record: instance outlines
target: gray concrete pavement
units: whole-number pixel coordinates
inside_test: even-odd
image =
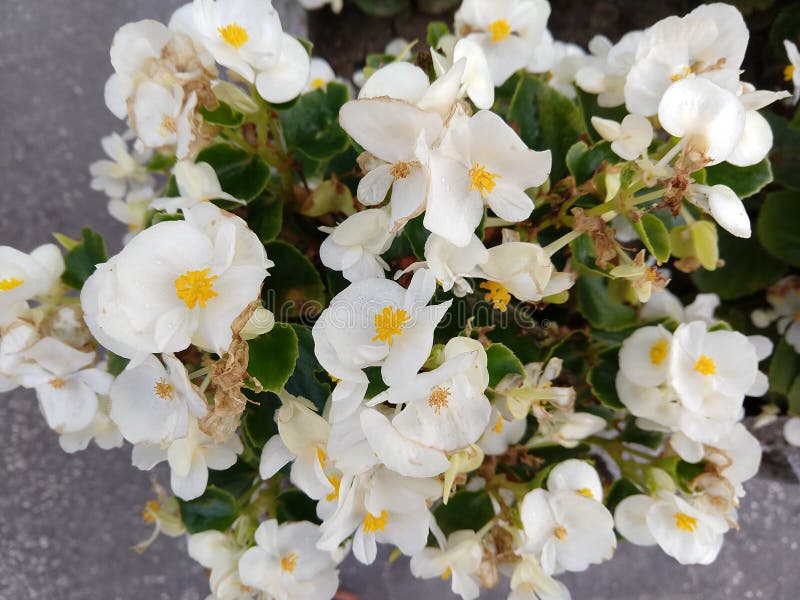
[[[142,504],[150,497],[150,475],[131,468],[129,449],[104,452],[94,447],[75,455],[64,454],[40,415],[33,394],[19,391],[0,397],[0,438],[4,445],[0,457],[0,600],[200,600],[208,593],[203,571],[186,556],[183,540],[161,539],[141,557],[128,549],[150,533],[139,517]],[[140,18],[164,18],[180,3],[174,0],[3,0],[0,24],[0,242],[28,250],[47,240],[51,230],[75,236],[85,223],[105,232],[114,243],[122,232],[105,213],[105,198],[89,189],[88,163],[100,157],[99,137],[121,127],[103,106],[102,86],[110,71],[107,54],[114,30],[123,23]],[[787,600],[800,597],[800,485],[760,478],[751,484],[741,515],[742,531],[731,535],[717,563],[710,567],[682,568],[656,550],[622,546],[613,563],[565,578],[576,599],[651,600],[716,600],[721,598]],[[409,577],[405,560],[366,568],[349,561],[343,568],[343,584],[366,600],[448,598],[444,582],[417,582]],[[504,598],[500,590],[486,598]]]

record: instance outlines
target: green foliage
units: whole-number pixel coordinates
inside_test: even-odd
[[[647,213],[642,215],[638,222],[633,223],[633,227],[649,252],[656,258],[659,263],[667,262],[671,254],[671,244],[669,231],[663,221],[653,214]]]
[[[769,156],[771,163],[775,182],[783,186],[795,189],[800,189],[800,131],[790,128],[789,122],[785,118],[764,110],[761,114],[767,119],[772,129],[774,138],[772,149]]]
[[[280,113],[280,120],[289,150],[296,151],[309,158],[317,160],[327,160],[344,151],[349,143],[349,137],[339,125],[338,119],[339,109],[349,100],[349,91],[346,85],[330,82],[324,87],[303,95],[292,107]]]
[[[619,439],[624,442],[641,445],[652,449],[656,449],[660,447],[663,441],[664,434],[657,431],[644,430],[637,426],[635,417],[629,414],[624,428],[621,433]]]
[[[723,184],[730,187],[742,200],[756,194],[773,181],[773,175],[769,159],[765,159],[755,165],[747,167],[737,167],[725,162],[706,168],[707,184],[712,185]]]
[[[380,17],[391,17],[410,8],[410,0],[349,0],[365,13],[371,16]]]
[[[281,392],[294,371],[299,354],[297,333],[290,325],[282,323],[276,323],[274,328],[269,332],[249,341],[249,359],[248,372],[259,381],[266,391]]]
[[[252,487],[255,481],[260,480],[257,465],[253,465],[249,464],[244,460],[242,455],[232,467],[224,470],[209,470],[209,485],[213,486],[229,493],[235,497],[240,497]]]
[[[619,503],[626,498],[635,495],[643,493],[633,482],[628,479],[623,477],[615,481],[610,487],[606,495],[605,502],[606,506],[612,514]]]
[[[446,505],[441,504],[434,511],[434,516],[443,533],[448,536],[455,531],[464,530],[478,531],[494,517],[494,511],[491,500],[485,491],[462,491],[453,495]]]
[[[309,259],[293,246],[283,241],[273,241],[266,244],[267,255],[276,265],[270,269],[270,276],[265,280],[263,293],[266,306],[275,312],[277,318],[283,320],[305,316],[316,316],[321,312],[326,302],[325,289],[319,273]]]
[[[94,273],[96,265],[106,262],[108,258],[106,247],[103,237],[89,227],[82,229],[82,239],[68,251],[64,258],[65,270],[61,277],[63,284],[80,291],[87,278]]]
[[[277,426],[274,419],[275,412],[280,408],[281,402],[276,394],[269,392],[257,394],[249,394],[249,400],[242,422],[243,438],[248,447],[258,455],[268,439],[277,433]]]
[[[314,351],[314,344],[311,330],[308,326],[292,323],[291,327],[297,336],[299,353],[294,371],[286,384],[286,390],[293,395],[300,396],[312,401],[321,415],[331,391],[331,385],[323,383],[319,377],[325,375],[325,371],[316,358]]]
[[[431,22],[428,26],[426,39],[428,47],[437,48],[440,40],[446,35],[450,34],[449,26],[443,22]]]
[[[784,337],[779,340],[773,352],[770,362],[769,375],[770,391],[787,396],[800,367],[800,357]]]
[[[117,355],[107,350],[106,353],[106,358],[107,370],[112,376],[117,376],[124,371],[130,361],[126,358]]]
[[[613,302],[609,296],[608,290],[602,278],[586,274],[582,274],[576,281],[575,289],[579,308],[582,314],[592,326],[602,330],[615,331],[621,330],[634,325],[636,320],[636,312],[632,307]]]
[[[177,160],[175,155],[167,155],[159,153],[155,153],[146,167],[150,172],[164,172],[168,171],[173,167]]]
[[[245,117],[243,113],[234,109],[228,104],[219,100],[219,105],[216,109],[212,110],[207,109],[201,106],[199,110],[203,118],[207,123],[228,128],[235,128],[239,127],[244,123]]]
[[[440,14],[452,9],[459,5],[461,0],[418,0],[418,7],[424,12],[430,14]]]
[[[587,133],[591,140],[597,142],[602,140],[602,136],[599,135],[591,124],[591,118],[595,116],[616,121],[621,122],[628,113],[624,105],[616,107],[600,107],[597,101],[597,95],[591,94],[575,86],[578,101],[585,124]]]
[[[430,233],[423,225],[424,214],[411,219],[403,229],[403,234],[410,244],[414,254],[419,260],[425,261],[424,248]]]
[[[284,491],[279,494],[276,500],[276,518],[279,523],[304,521],[308,521],[317,524],[321,523],[317,516],[316,510],[317,502],[312,499],[300,490],[294,489],[290,489]]]
[[[266,195],[253,202],[248,208],[248,215],[247,219],[248,225],[251,229],[259,238],[264,244],[273,240],[280,234],[283,223],[283,213],[284,205],[279,198],[269,197]]]
[[[620,400],[616,388],[616,377],[619,370],[618,351],[609,351],[602,354],[596,364],[587,372],[587,380],[595,397],[605,406],[612,409],[624,409],[624,406]]]
[[[566,155],[575,142],[586,130],[581,111],[576,104],[549,86],[539,77],[527,73],[517,75],[517,84],[510,102],[507,117],[508,122],[517,129],[523,141],[531,148],[537,150],[550,150],[552,154],[551,181],[558,181],[567,174]]]
[[[226,531],[232,525],[238,515],[238,509],[235,497],[228,492],[209,484],[202,496],[190,501],[178,500],[182,519],[188,533],[192,534],[208,530]]]
[[[196,162],[206,162],[215,170],[221,186],[224,191],[238,199],[249,202],[259,196],[266,186],[270,176],[270,170],[264,159],[243,149],[224,143],[220,143],[205,148],[197,154]]]
[[[488,362],[489,382],[490,387],[496,386],[506,375],[511,374],[524,375],[524,368],[521,362],[507,346],[501,343],[492,343],[486,350]]]
[[[571,146],[568,151],[565,158],[566,164],[570,174],[574,176],[577,184],[580,184],[592,178],[597,170],[602,164],[605,161],[612,164],[620,159],[612,152],[609,142],[600,142],[590,147],[584,141],[579,141]]]
[[[783,191],[768,194],[761,211],[758,222],[758,233],[764,247],[769,253],[791,266],[800,267],[800,229],[798,225],[800,221],[800,192],[794,191]]]

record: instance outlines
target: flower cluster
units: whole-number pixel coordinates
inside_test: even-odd
[[[109,213],[128,227],[122,251],[110,257],[95,231],[26,253],[0,247],[0,390],[31,388],[64,450],[132,445],[132,465],[145,470],[167,462],[172,496],[159,486],[141,516],[155,528],[142,551],[159,535],[188,535],[188,553],[208,570],[212,599],[332,599],[339,589],[338,564],[349,554],[370,565],[383,544],[408,557],[414,577],[450,579],[453,592],[470,600],[509,576],[512,600],[569,599],[569,590],[554,577],[610,560],[621,538],[637,545],[654,545],[684,565],[714,561],[762,455],[759,442],[744,426],[746,396],[763,409],[760,424],[784,411],[797,415],[800,289],[791,191],[755,196],[774,179],[768,155],[791,128],[757,112],[790,93],[758,89],[740,79],[749,33],[736,7],[712,3],[625,35],[616,43],[598,35],[585,50],[552,38],[547,0],[463,1],[451,32],[441,23],[430,26],[426,49],[398,40],[354,77],[357,93],[304,43],[285,33],[269,0],[195,0],[175,12],[167,26],[151,20],[124,25],[114,37],[106,102],[127,128],[101,140],[107,158],[91,165],[92,188],[106,193]],[[776,186],[797,187],[796,172],[776,163]],[[786,422],[787,439],[797,442],[800,419]],[[788,59],[796,64],[797,48],[787,40]],[[703,291],[686,307],[680,299]]]

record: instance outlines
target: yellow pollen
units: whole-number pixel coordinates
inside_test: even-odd
[[[469,176],[472,180],[471,191],[478,190],[485,201],[486,196],[492,192],[496,186],[496,179],[501,177],[500,175],[487,171],[485,166],[477,163],[475,163],[469,172]]]
[[[795,71],[795,66],[790,64],[791,65],[787,65],[784,69],[784,80],[786,81],[790,81],[793,79]]]
[[[672,82],[676,82],[680,80],[686,78],[692,71],[690,66],[684,66],[681,73],[673,74],[670,78]]]
[[[506,39],[510,36],[512,28],[508,21],[504,19],[500,19],[491,23],[487,28],[492,36],[492,40],[495,44]]]
[[[240,48],[248,41],[249,36],[246,30],[236,23],[234,22],[222,27],[218,28],[218,31],[225,42],[231,46],[238,50]]]
[[[296,567],[298,562],[298,557],[295,552],[291,552],[281,558],[281,569],[289,573],[293,573]]]
[[[326,80],[318,77],[313,79],[310,84],[311,89],[315,90],[321,88],[326,85]]]
[[[448,398],[451,394],[450,389],[446,387],[436,386],[431,391],[428,401],[428,405],[433,408],[434,412],[438,415],[442,409],[448,407]]]
[[[579,494],[588,498],[593,499],[594,497],[590,489],[586,488],[582,488],[575,491]]]
[[[652,364],[659,365],[664,361],[668,353],[668,344],[666,339],[660,339],[652,345],[649,355]]]
[[[317,457],[322,467],[324,468],[327,460],[327,455],[325,451],[320,447],[318,446],[316,450]]]
[[[154,500],[150,500],[145,503],[141,516],[142,520],[146,523],[154,523],[156,519],[156,514],[160,509],[160,504]]]
[[[382,308],[381,312],[376,314],[374,319],[376,335],[371,340],[376,341],[386,342],[391,346],[393,342],[393,337],[402,333],[403,326],[409,319],[408,313],[404,310],[400,309],[395,309],[389,305]]]
[[[194,309],[198,303],[205,309],[207,301],[219,295],[213,290],[213,283],[217,278],[217,276],[209,276],[210,268],[201,270],[189,271],[175,279],[176,294],[179,299],[183,300],[189,309]]]
[[[337,383],[341,382],[341,379],[334,376],[329,373],[328,372],[328,376],[330,380],[334,383]]]
[[[492,281],[488,281],[480,284],[480,288],[487,290],[485,297],[485,301],[493,303],[494,307],[502,312],[506,312],[509,301],[510,303],[511,296],[507,289],[500,283]]]
[[[645,269],[644,276],[645,280],[650,282],[654,282],[659,281],[660,275],[656,267],[650,267]]]
[[[567,531],[563,526],[559,525],[554,529],[553,533],[556,538],[560,541],[562,542],[566,539],[567,535]]]
[[[388,521],[388,514],[386,510],[383,510],[379,516],[375,516],[368,512],[363,521],[363,533],[373,533],[384,530]]]
[[[48,382],[51,387],[55,389],[61,389],[66,385],[66,381],[63,379],[59,377],[55,377]]]
[[[403,161],[398,162],[393,164],[391,168],[390,173],[395,180],[404,179],[408,177],[410,173],[411,169],[411,165],[407,162]]]
[[[22,285],[25,281],[13,277],[0,280],[0,292],[9,291],[18,287]]]
[[[445,569],[446,570],[442,573],[441,578],[443,580],[449,580],[452,574],[452,569],[449,567]]]
[[[497,434],[498,434],[502,433],[504,425],[503,424],[503,419],[501,415],[498,415],[497,420],[494,427],[493,426],[493,431]]]
[[[174,395],[174,386],[163,378],[160,378],[156,383],[154,387],[154,391],[156,395],[160,398],[164,400],[171,400]]]
[[[163,115],[161,123],[161,134],[165,136],[169,133],[173,133],[173,134],[177,132],[177,123],[174,117],[169,115]]]
[[[673,515],[675,521],[675,525],[677,528],[690,533],[694,532],[697,526],[697,519],[688,515],[684,513],[678,512]]]
[[[705,355],[701,355],[696,362],[694,366],[694,370],[700,373],[705,376],[712,375],[716,373],[716,367],[715,363],[712,358]]]
[[[332,474],[327,476],[328,481],[330,482],[333,487],[333,491],[326,496],[326,501],[331,502],[336,499],[339,495],[341,481],[340,478]]]

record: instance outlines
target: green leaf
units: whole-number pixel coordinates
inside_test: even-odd
[[[177,159],[175,155],[167,155],[159,153],[153,154],[153,156],[147,166],[148,171],[155,172],[163,172],[171,170]]]
[[[631,224],[648,250],[656,259],[660,263],[666,262],[669,258],[671,253],[671,249],[670,234],[662,220],[652,214],[647,213],[642,215],[640,221]]]
[[[603,353],[598,361],[587,373],[587,380],[595,397],[605,406],[612,409],[623,409],[625,408],[618,396],[616,386],[616,377],[619,370],[618,353],[615,351]]]
[[[234,109],[228,104],[219,100],[219,105],[217,109],[211,110],[201,107],[199,111],[206,122],[214,125],[218,125],[223,127],[236,128],[241,126],[244,122],[245,118],[243,113]]]
[[[462,491],[455,494],[450,498],[447,505],[442,504],[434,510],[434,516],[443,533],[447,536],[457,530],[469,530],[478,531],[494,517],[494,511],[491,500],[486,492],[482,491]]]
[[[643,493],[633,482],[628,479],[623,477],[615,481],[610,487],[606,495],[605,504],[609,511],[613,514],[614,510],[621,501],[630,496]]]
[[[238,515],[236,499],[230,493],[211,485],[206,488],[203,495],[191,501],[185,501],[178,499],[181,517],[188,533],[192,534],[209,530],[225,531],[232,525]]]
[[[581,111],[576,104],[546,84],[541,78],[528,74],[519,75],[519,81],[510,102],[507,119],[518,131],[523,141],[534,150],[550,150],[552,155],[551,181],[558,181],[567,174],[565,159],[569,149],[586,130]]]
[[[283,204],[278,198],[262,198],[251,204],[248,208],[247,224],[264,244],[273,240],[277,237],[281,230],[283,222]]]
[[[759,241],[760,236],[756,235],[748,239],[738,238],[724,231],[719,231],[719,255],[725,262],[724,266],[713,271],[699,270],[692,274],[692,280],[701,292],[716,293],[725,301],[744,297],[759,291],[779,279],[786,271],[786,266],[766,252]]]
[[[314,351],[314,343],[310,327],[298,324],[292,324],[291,326],[297,336],[299,354],[293,374],[287,382],[285,387],[289,393],[306,398],[314,403],[319,413],[322,414],[325,405],[331,393],[331,386],[318,379],[317,374],[326,374],[324,370],[316,358]]]
[[[800,189],[800,131],[791,128],[787,119],[768,111],[763,111],[763,115],[769,123],[773,132],[773,145],[769,156],[775,181],[779,184],[795,189]]]
[[[796,416],[800,416],[800,374],[793,381],[787,393],[788,405],[788,414]]]
[[[266,245],[267,255],[276,265],[270,268],[270,275],[265,281],[263,294],[267,308],[273,311],[279,320],[301,317],[313,317],[321,314],[326,302],[325,289],[319,273],[309,259],[293,246],[282,241],[272,241]]]
[[[61,277],[63,284],[80,291],[87,278],[95,272],[96,265],[106,262],[108,258],[106,247],[103,237],[98,233],[87,227],[82,230],[82,241],[67,252],[64,258],[65,270]]]
[[[577,98],[584,120],[586,129],[589,136],[593,141],[597,142],[602,140],[602,136],[599,135],[591,124],[591,117],[595,116],[616,121],[621,122],[628,113],[624,105],[616,107],[599,107],[597,100],[597,95],[591,94],[582,90],[576,86]]]
[[[429,14],[441,14],[457,6],[460,2],[460,0],[418,0],[420,10]]]
[[[513,374],[524,375],[524,368],[522,363],[507,346],[501,343],[493,343],[486,350],[488,363],[489,381],[489,387],[495,387],[507,374]]]
[[[663,441],[664,434],[662,432],[645,430],[640,428],[636,425],[636,418],[629,414],[625,427],[621,433],[619,439],[624,442],[638,444],[652,449],[656,449],[660,447]]]
[[[220,143],[203,149],[196,158],[197,163],[206,162],[215,170],[221,186],[224,191],[238,199],[248,202],[259,196],[266,186],[270,176],[270,169],[264,159],[255,154],[251,154],[245,150],[225,143]]]
[[[706,168],[707,184],[711,186],[719,184],[723,184],[730,187],[742,200],[756,194],[774,180],[769,160],[765,159],[754,165],[746,167],[737,167],[725,162]]]
[[[449,26],[443,22],[432,22],[428,24],[427,33],[427,45],[435,49],[438,47],[439,42],[442,38],[450,33]]]
[[[632,307],[612,302],[603,278],[584,274],[578,278],[575,286],[577,299],[580,311],[593,327],[610,331],[618,331],[634,325],[636,321],[636,312]]]
[[[576,183],[580,184],[592,178],[597,170],[603,162],[616,163],[619,159],[612,151],[609,143],[604,141],[589,147],[584,141],[579,141],[571,146],[568,151],[565,158],[567,167],[569,171],[576,179]]]
[[[225,491],[238,498],[251,488],[256,480],[260,478],[258,470],[243,460],[241,455],[235,464],[227,469],[223,470],[210,470],[208,484]]]
[[[788,343],[784,336],[778,341],[770,361],[769,376],[770,390],[779,394],[787,396],[793,381],[797,375],[800,357],[795,351],[793,347]]]
[[[295,150],[312,159],[319,160],[329,159],[346,149],[349,143],[349,137],[339,125],[338,117],[340,108],[349,100],[349,91],[346,85],[330,82],[324,87],[303,95],[294,106],[280,113],[280,119],[287,145],[290,150]]]
[[[297,334],[290,325],[282,323],[276,323],[274,328],[269,332],[249,341],[249,358],[248,373],[259,380],[264,389],[273,392],[278,392],[283,389],[293,372],[299,355]]]
[[[591,239],[588,235],[581,235],[570,244],[573,261],[580,272],[603,277],[607,277],[606,273],[597,267],[596,262],[596,251],[593,243]]]
[[[106,358],[107,370],[112,376],[117,376],[123,372],[127,366],[130,360],[117,355],[110,351],[106,350]]]
[[[705,471],[706,463],[704,460],[697,463],[689,463],[685,461],[678,456],[672,456],[656,461],[655,466],[662,469],[668,473],[679,487],[685,492],[691,492],[690,485],[694,479]]]
[[[278,433],[276,424],[274,419],[275,413],[280,407],[282,403],[278,396],[270,392],[255,394],[248,392],[248,398],[252,401],[247,404],[242,423],[243,437],[248,446],[258,454],[269,439]]]
[[[280,524],[290,522],[307,521],[318,524],[322,522],[317,518],[316,508],[318,503],[299,490],[295,489],[290,489],[280,493],[276,500],[276,518]]]
[[[800,267],[800,222],[800,192],[794,191],[783,191],[768,194],[760,213],[758,223],[758,233],[764,247],[770,254],[795,267]]]
[[[425,260],[424,251],[425,245],[430,233],[423,225],[424,215],[420,215],[408,221],[403,230],[403,235],[407,238],[416,257],[420,260]]]
[[[355,5],[368,15],[379,17],[390,17],[410,8],[410,4],[409,0],[351,0]]]

